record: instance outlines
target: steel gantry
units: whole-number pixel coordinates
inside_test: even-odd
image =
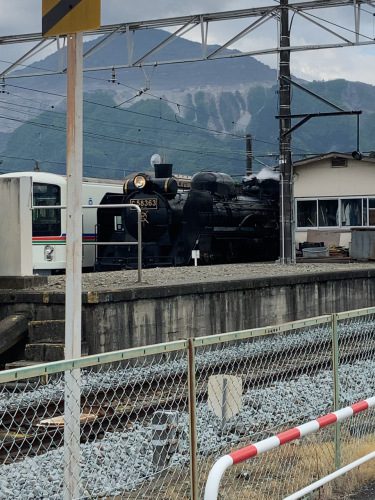
[[[84,55],[86,62],[91,55],[105,46],[116,34],[123,34],[127,42],[126,60],[123,64],[99,66],[85,66],[84,71],[97,71],[181,63],[279,53],[284,49],[276,38],[275,46],[253,50],[228,51],[235,43],[254,32],[268,22],[280,22],[282,6],[278,0],[271,5],[253,8],[213,13],[191,15],[101,26],[98,30],[85,32],[84,37],[103,35]],[[361,33],[361,12],[365,6],[375,10],[375,0],[313,0],[302,2],[289,2],[288,9],[291,14],[302,18],[313,26],[335,37],[337,41],[326,43],[296,45],[292,43],[286,48],[291,52],[374,44],[374,38]],[[18,66],[22,66],[28,60],[55,42],[57,50],[64,47],[66,42],[66,36],[53,36],[44,40],[41,33],[0,36],[0,47],[8,44],[35,43],[34,47],[28,50],[17,60],[0,73],[0,78],[16,78],[28,76],[43,76],[66,73],[66,66],[62,56],[57,67],[46,70],[17,73],[13,70]],[[165,53],[160,58],[159,50],[193,30],[200,27],[200,54],[195,57],[172,59],[165,58]],[[210,51],[208,36],[210,26],[214,24],[241,19],[250,21],[248,25],[228,40]],[[167,29],[164,40],[149,49],[143,55],[135,57],[135,33],[140,30],[155,29]],[[317,9],[333,9],[346,6],[351,12],[352,28],[346,30],[344,36],[341,29],[333,23],[326,22],[314,13]]]

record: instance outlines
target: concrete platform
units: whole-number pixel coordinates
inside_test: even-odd
[[[0,290],[24,289],[28,289],[34,287],[43,285],[48,284],[48,276],[31,275],[33,276],[0,276]]]
[[[282,266],[274,264],[248,264],[250,265],[155,269],[144,271],[144,283],[136,283],[136,272],[99,273],[84,276],[82,299],[82,340],[87,342],[89,354],[99,353],[180,339],[214,334],[272,325],[329,313],[375,306],[375,264],[298,264],[294,266]],[[64,319],[65,311],[64,276],[50,278],[47,284],[27,290],[0,291],[0,319],[15,312],[27,311],[35,321]]]

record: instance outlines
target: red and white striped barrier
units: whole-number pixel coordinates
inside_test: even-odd
[[[215,500],[217,499],[220,482],[223,475],[227,468],[235,464],[237,464],[282,445],[310,434],[316,432],[320,429],[349,418],[358,413],[375,406],[375,396],[339,410],[323,416],[309,422],[280,433],[276,435],[233,452],[220,458],[214,465],[209,474],[206,485],[204,500]]]

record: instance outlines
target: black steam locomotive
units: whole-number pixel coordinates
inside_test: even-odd
[[[176,179],[172,175],[172,164],[159,164],[155,166],[155,176],[140,173],[126,180],[124,184],[124,195],[107,193],[100,204],[137,204],[142,210],[142,258],[144,267],[177,266],[188,265],[192,260],[192,250],[199,250],[200,257],[199,264],[206,264],[244,262],[277,259],[279,251],[278,211],[278,181],[270,179],[259,181],[254,175],[238,187],[232,178],[225,173],[201,172],[193,175],[189,189],[179,189]],[[137,211],[131,208],[118,208],[98,209],[97,218],[97,242],[135,242],[137,238]],[[99,245],[97,251],[96,270],[107,270],[137,268],[137,245]]]

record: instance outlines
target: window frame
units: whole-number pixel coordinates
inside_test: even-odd
[[[295,218],[296,224],[295,229],[299,231],[315,230],[335,230],[348,231],[352,228],[358,228],[362,227],[369,228],[375,228],[375,223],[370,226],[370,209],[375,212],[375,208],[370,208],[370,200],[375,200],[375,194],[371,196],[353,196],[349,195],[337,197],[296,197],[294,206],[295,212]],[[327,226],[319,225],[319,201],[325,201],[328,200],[336,200],[338,203],[338,224],[334,226]],[[345,200],[361,200],[361,225],[342,225],[342,202]],[[316,226],[297,226],[298,218],[298,202],[302,201],[316,201],[317,222]]]
[[[37,217],[38,212],[42,211],[44,206],[49,206],[53,205],[60,206],[61,204],[62,191],[59,185],[46,182],[33,182],[32,200],[33,208],[32,227],[32,233],[33,237],[44,237],[46,238],[54,236],[61,236],[62,232],[62,224],[61,209],[46,209],[50,212],[55,212],[56,214],[54,222],[47,222],[41,217]],[[48,191],[52,188],[57,188],[57,195],[55,198],[55,203],[50,203],[49,201],[44,205],[38,203],[38,198],[42,198],[36,193],[35,186],[46,186],[47,190],[46,196],[50,198]],[[54,226],[55,230],[46,230],[47,226]],[[38,219],[42,221],[38,223]]]

